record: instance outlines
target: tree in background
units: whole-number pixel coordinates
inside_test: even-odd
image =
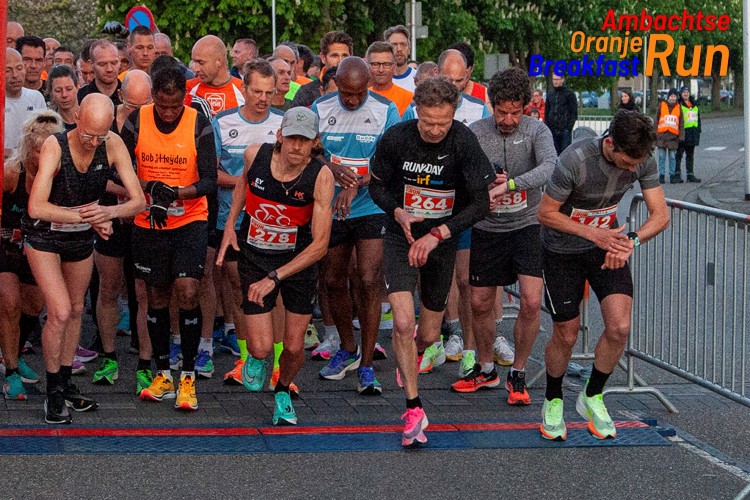
[[[97,23],[96,12],[92,9],[90,0],[12,0],[8,5],[8,19],[20,22],[24,27],[26,33],[40,36],[43,38],[54,37],[64,45],[78,48],[83,40],[95,36]]]

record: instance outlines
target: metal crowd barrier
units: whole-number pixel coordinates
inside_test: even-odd
[[[592,129],[599,136],[607,130],[612,119],[612,116],[583,115],[579,115],[574,127],[574,131],[580,127],[586,127]]]
[[[641,392],[654,394],[671,411],[677,411],[655,388],[646,386],[636,377],[634,362],[636,358],[717,393],[746,406],[750,406],[749,388],[750,376],[748,323],[750,312],[748,285],[750,278],[750,216],[674,200],[667,200],[672,222],[668,229],[633,253],[631,263],[634,280],[634,298],[631,333],[626,351],[628,379],[627,386],[610,388],[604,393],[626,393]],[[643,198],[639,193],[632,202],[628,221],[633,228],[639,227],[649,215]]]

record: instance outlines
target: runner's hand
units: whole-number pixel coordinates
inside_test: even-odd
[[[508,191],[508,186],[507,182],[503,182],[498,185],[490,189],[489,193],[490,201],[490,210],[494,210],[499,204],[501,199]]]
[[[177,189],[170,186],[160,181],[149,181],[146,186],[146,190],[151,196],[154,204],[155,204],[167,207],[178,198]]]
[[[253,283],[248,289],[247,297],[250,302],[255,303],[262,307],[264,304],[263,300],[265,296],[272,292],[276,286],[273,280],[266,277],[257,282]]]
[[[359,178],[350,168],[330,162],[326,162],[329,168],[332,172],[335,180],[344,188],[353,188],[359,186]]]
[[[79,214],[84,222],[92,225],[102,223],[112,219],[112,208],[107,206],[102,206],[97,203],[80,209]]]
[[[606,229],[595,227],[591,227],[593,234],[591,241],[595,243],[600,249],[610,252],[625,252],[632,249],[632,244],[625,234],[622,234],[626,226],[625,225],[612,229]]]
[[[437,238],[429,234],[428,234],[415,241],[411,246],[408,255],[409,264],[413,267],[420,267],[426,264],[430,252],[436,248],[439,243]]]
[[[611,270],[620,269],[624,267],[633,251],[633,247],[626,251],[615,251],[617,252],[609,251],[606,254],[604,263],[601,267],[601,269],[607,269]]]
[[[501,184],[507,182],[508,177],[506,172],[502,172],[504,173],[495,173],[496,177],[494,181],[489,185],[489,188],[492,189]]]
[[[111,220],[106,220],[108,221],[97,223],[91,224],[93,229],[105,240],[108,240],[113,231],[112,228],[112,224]]]
[[[400,208],[397,208],[394,213],[394,217],[397,223],[401,226],[407,240],[410,245],[414,243],[415,241],[411,233],[411,224],[417,222],[421,222],[425,219],[422,217],[417,217],[407,213],[406,211]]]
[[[333,205],[333,215],[338,220],[345,220],[350,214],[352,201],[357,193],[357,189],[343,189],[335,199]]]
[[[167,226],[168,215],[167,212],[167,207],[165,206],[158,205],[154,202],[151,206],[149,210],[149,214],[148,218],[150,222],[150,229],[156,229],[154,228],[161,229]]]
[[[227,226],[226,225],[223,235],[216,261],[216,266],[222,266],[228,248],[231,246],[234,250],[239,251],[239,248],[236,235],[236,232],[233,227]]]

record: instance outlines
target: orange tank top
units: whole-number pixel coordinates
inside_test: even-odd
[[[159,131],[155,122],[153,104],[140,108],[138,141],[135,148],[138,178],[145,181],[158,180],[175,187],[189,186],[199,180],[195,134],[197,111],[189,106],[185,108],[179,124],[172,133],[166,134]],[[208,207],[206,196],[185,200],[175,200],[168,209],[168,217],[166,230],[174,229],[195,221],[207,221]],[[148,210],[151,200],[146,192],[147,209],[135,217],[135,225],[149,229]]]

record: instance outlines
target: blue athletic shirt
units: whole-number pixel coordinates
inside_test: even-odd
[[[319,115],[321,139],[326,159],[333,163],[349,166],[361,177],[369,172],[370,161],[375,152],[376,144],[387,129],[401,121],[397,107],[391,100],[369,91],[365,100],[356,110],[349,110],[341,104],[337,91],[317,99],[311,109]],[[361,187],[352,202],[349,218],[354,218],[383,213],[381,209],[371,200],[368,187]],[[342,189],[337,183],[334,199]]]
[[[467,126],[476,121],[490,116],[490,113],[485,103],[479,99],[466,94],[461,94],[461,100],[454,116],[455,120],[460,122]],[[402,121],[406,121],[418,118],[415,105],[411,105],[403,114]]]
[[[232,176],[241,176],[244,168],[244,153],[246,148],[252,145],[267,143],[275,143],[277,130],[281,127],[283,112],[273,108],[269,108],[269,113],[265,119],[259,122],[250,122],[242,116],[237,107],[219,113],[212,119],[217,155],[220,159],[219,169]],[[224,230],[232,202],[233,188],[218,187],[218,199],[219,209],[217,223],[217,229]],[[235,224],[235,229],[239,230],[244,214],[242,210]]]

